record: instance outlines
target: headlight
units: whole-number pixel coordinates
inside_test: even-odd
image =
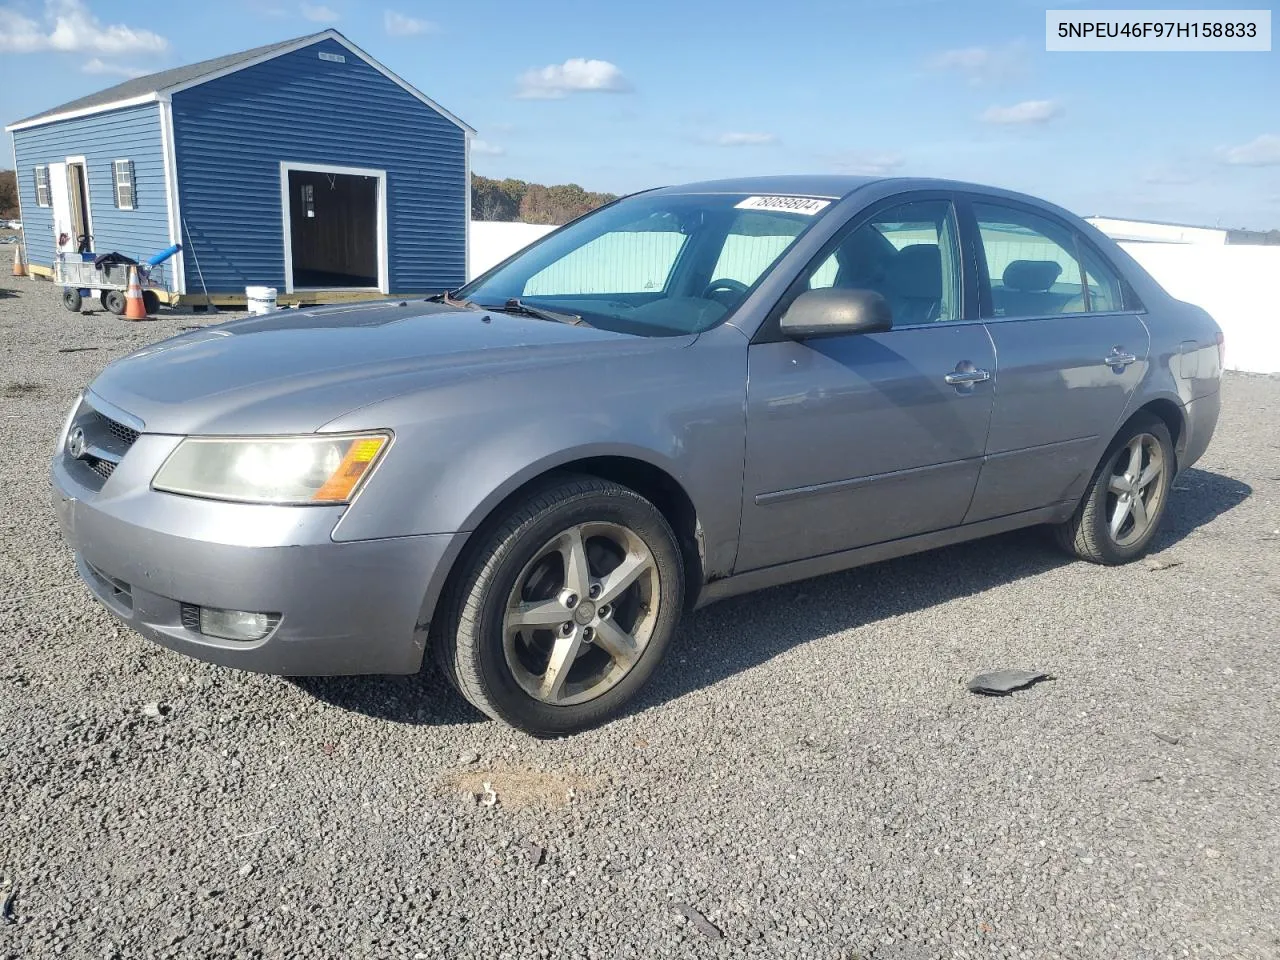
[[[354,435],[318,435],[302,437],[250,439],[186,438],[159,469],[152,483],[154,489],[204,498],[278,504],[332,504],[349,502],[388,444],[391,437],[381,433]]]

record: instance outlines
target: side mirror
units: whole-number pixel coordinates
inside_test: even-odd
[[[795,299],[780,319],[780,331],[786,337],[797,340],[842,335],[882,332],[892,329],[892,311],[885,298],[874,290],[861,289],[820,288],[804,292]]]

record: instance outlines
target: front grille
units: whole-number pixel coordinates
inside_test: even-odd
[[[93,471],[105,480],[110,477],[116,467],[115,463],[109,460],[91,457],[87,457],[85,461]]]
[[[92,399],[87,397],[82,403],[73,420],[71,432],[80,431],[83,435],[84,450],[78,460],[72,457],[69,450],[64,451],[65,461],[81,482],[93,490],[99,490],[108,479],[140,436],[140,431],[101,412],[92,405]]]
[[[109,434],[122,442],[125,446],[126,452],[140,436],[140,432],[95,411],[95,416]]]

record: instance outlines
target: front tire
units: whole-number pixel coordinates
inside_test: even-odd
[[[674,635],[684,597],[684,570],[676,537],[660,511],[633,490],[595,477],[566,475],[531,493],[478,533],[478,548],[465,554],[460,575],[453,581],[431,626],[437,663],[463,696],[484,713],[536,736],[557,736],[592,727],[613,718],[649,679]]]
[[[113,314],[119,316],[123,315],[127,306],[126,299],[124,292],[119,290],[104,290],[100,296],[100,301],[104,309]]]
[[[1133,418],[1112,442],[1093,476],[1083,499],[1070,519],[1054,528],[1057,540],[1064,549],[1082,559],[1098,564],[1115,565],[1130,562],[1146,553],[1156,535],[1165,512],[1176,466],[1175,453],[1167,425],[1154,416],[1142,414]]]

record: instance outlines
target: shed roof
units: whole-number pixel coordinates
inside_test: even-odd
[[[474,129],[380,64],[335,29],[319,32],[131,79],[91,94],[49,109],[10,124],[7,131],[54,121],[65,117],[86,115],[140,102],[158,99],[174,91],[199,84],[327,39],[334,39],[415,97],[433,108],[467,132],[474,133]]]

